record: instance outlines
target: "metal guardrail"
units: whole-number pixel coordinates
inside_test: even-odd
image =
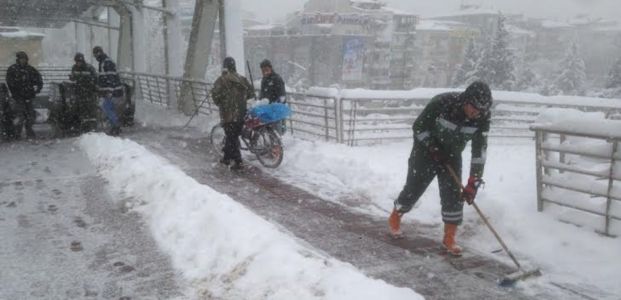
[[[326,141],[340,141],[340,122],[339,114],[336,112],[339,110],[338,103],[334,98],[316,96],[299,93],[288,93],[289,98],[288,102],[293,114],[289,120],[289,128],[292,133],[297,135],[323,139]]]
[[[380,143],[385,141],[408,140],[412,138],[411,126],[430,98],[352,98],[309,92],[304,93],[288,93],[288,102],[294,114],[289,120],[289,130],[299,136],[353,145],[368,143]],[[529,131],[529,127],[536,119],[542,109],[552,107],[573,108],[584,111],[599,111],[604,113],[610,118],[621,118],[621,104],[617,107],[563,103],[545,103],[523,100],[496,100],[493,108],[491,137],[534,138],[533,132]],[[180,99],[183,85],[189,85],[190,96],[196,105],[204,103],[199,113],[209,115],[218,111],[208,93],[213,85],[203,80],[187,80],[175,77],[142,73],[122,73],[123,78],[131,78],[135,80],[138,92],[145,101],[162,105],[170,108],[173,99]]]
[[[141,99],[150,103],[161,105],[170,108],[176,101],[176,99],[180,99],[184,90],[190,94],[186,95],[195,101],[198,106],[202,102],[199,113],[209,115],[218,111],[217,108],[209,96],[209,92],[213,85],[207,81],[192,79],[190,80],[177,77],[134,72],[120,72],[121,78],[125,80],[133,80],[135,84],[136,93]]]
[[[48,67],[45,66],[41,67],[36,67],[41,74],[43,81],[43,87],[40,95],[49,95],[51,83],[58,83],[69,80],[69,75],[71,71],[71,67]],[[0,82],[6,82],[6,73],[9,66],[0,66]]]
[[[428,102],[430,98],[392,99],[357,99],[340,98],[342,138],[340,142],[350,145],[357,145],[363,143],[382,142],[386,140],[395,140],[412,139],[412,124]],[[606,118],[617,119],[621,116],[621,102],[615,109],[608,106],[586,105],[580,105],[503,100],[496,99],[492,111],[492,124],[489,137],[534,138],[533,132],[529,131],[529,126],[538,119],[539,112],[547,108],[570,108],[590,112],[601,112],[605,114]]]
[[[412,138],[411,126],[430,98],[392,98],[388,97],[362,98],[351,98],[312,92],[288,93],[288,102],[294,114],[289,120],[289,130],[299,136],[353,145],[401,140],[408,140]],[[170,109],[183,96],[192,99],[197,106],[201,103],[200,114],[210,115],[218,111],[209,94],[212,84],[204,80],[194,79],[190,80],[171,76],[132,72],[119,72],[124,81],[130,81],[135,88],[136,97],[148,102],[164,106]],[[618,107],[564,103],[558,101],[551,103],[544,103],[537,101],[503,99],[494,101],[491,137],[534,138],[533,132],[529,131],[529,125],[533,123],[542,109],[552,107],[574,108],[583,111],[597,111],[605,113],[608,118],[621,119],[621,103]],[[49,93],[49,83],[66,81],[70,72],[70,67],[38,67],[44,79],[44,94]],[[0,66],[0,80],[4,80],[7,66]],[[189,95],[182,95],[183,91]]]
[[[621,159],[619,144],[621,137],[604,134],[595,134],[591,132],[561,129],[542,125],[531,126],[531,130],[535,132],[536,150],[537,202],[538,211],[543,211],[546,203],[550,203],[594,215],[604,217],[603,230],[596,230],[597,232],[607,236],[614,236],[610,230],[612,220],[621,221],[621,192],[613,187],[621,181],[621,174],[615,171],[617,162]],[[579,196],[590,197],[592,202],[596,198],[602,199],[600,203],[601,209],[596,209],[594,204],[588,205],[571,197],[555,197],[555,193],[549,192],[553,189],[560,189]],[[582,145],[569,142],[573,139],[585,139]],[[588,163],[579,163],[586,160]]]

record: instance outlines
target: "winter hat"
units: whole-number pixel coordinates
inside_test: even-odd
[[[233,57],[226,57],[223,62],[223,69],[225,69],[232,72],[236,72],[236,63]]]
[[[269,67],[269,68],[273,68],[270,60],[266,59],[264,59],[260,64],[260,68]]]
[[[20,51],[16,53],[16,57],[18,60],[21,59],[25,59],[27,62],[28,60],[29,59],[27,54],[24,51]]]
[[[463,99],[468,103],[472,104],[474,107],[483,112],[489,111],[492,105],[493,100],[489,86],[485,83],[481,81],[475,81],[467,87],[463,94]]]
[[[84,54],[83,54],[79,52],[75,54],[74,59],[75,62],[82,61],[80,62],[85,62],[85,59]]]
[[[97,56],[101,53],[102,54],[104,53],[103,48],[100,46],[95,46],[92,51],[93,53],[93,55]]]

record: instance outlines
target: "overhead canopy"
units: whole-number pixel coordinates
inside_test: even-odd
[[[46,27],[62,27],[67,23],[74,19],[80,19],[85,12],[91,7],[107,1],[87,0],[0,0],[0,25],[7,26]]]

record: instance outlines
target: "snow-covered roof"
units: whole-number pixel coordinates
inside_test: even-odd
[[[604,26],[594,29],[596,31],[600,31],[617,32],[621,32],[621,24],[614,24],[616,25]]]
[[[31,32],[25,31],[17,27],[0,27],[0,37],[11,38],[24,38],[37,37],[41,37],[41,38],[45,37],[45,34],[35,32]]]
[[[73,19],[78,19],[90,8],[96,5],[100,1],[70,0],[16,0],[12,1],[2,1],[2,5],[0,11],[0,19],[4,25],[31,27],[41,27],[39,28],[54,27],[59,28],[67,24]]]
[[[570,28],[573,26],[566,22],[555,21],[553,20],[543,20],[541,25],[545,28]]]
[[[385,11],[392,13],[396,15],[417,16],[416,15],[410,12],[405,11],[401,10],[391,7],[383,7],[382,9]]]
[[[517,35],[522,35],[535,36],[536,34],[536,33],[516,26],[514,25],[507,24],[505,27],[508,32]]]
[[[499,11],[491,9],[478,8],[474,8],[472,9],[468,9],[462,10],[452,13],[433,16],[429,17],[431,19],[436,19],[451,18],[463,16],[485,15],[498,15]]]
[[[247,30],[269,30],[273,29],[277,27],[279,27],[279,25],[271,24],[264,24],[260,25],[255,25],[246,27]]]
[[[466,26],[464,23],[452,21],[444,21],[425,19],[420,19],[416,26],[416,30],[423,31],[449,31],[454,30],[457,28]]]

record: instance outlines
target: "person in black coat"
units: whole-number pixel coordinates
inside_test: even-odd
[[[75,64],[73,65],[71,73],[69,77],[71,81],[75,83],[75,87],[74,92],[76,101],[71,108],[72,113],[79,126],[81,131],[86,132],[96,129],[97,115],[97,73],[94,67],[86,62],[83,54],[79,52],[75,54],[74,59]]]
[[[2,140],[11,140],[15,138],[13,119],[14,119],[13,114],[12,108],[10,107],[9,94],[6,84],[0,82],[0,136]]]
[[[260,66],[263,76],[261,83],[261,88],[260,92],[259,99],[268,99],[270,104],[275,102],[282,103],[286,103],[286,97],[285,84],[283,80],[280,75],[274,72],[271,62],[265,58],[260,64]]]
[[[124,111],[123,86],[116,68],[116,64],[108,57],[100,46],[93,47],[93,54],[98,62],[98,70],[97,87],[102,104],[102,108],[111,125],[111,128],[109,134],[114,136],[119,135],[121,131],[120,127],[121,123],[119,116],[123,115]]]
[[[286,95],[285,84],[281,76],[274,71],[271,63],[267,58],[260,63],[260,67],[262,72],[263,77],[261,82],[261,86],[260,95],[259,99],[268,99],[270,104],[275,103],[286,103]],[[284,119],[280,124],[280,126],[275,126],[275,128],[279,134],[283,135],[286,131],[286,122]]]
[[[33,104],[34,99],[41,90],[43,86],[42,77],[38,70],[28,64],[28,55],[22,51],[16,52],[16,63],[9,67],[6,74],[6,80],[8,87],[15,102],[15,106],[12,111],[17,119],[15,130],[15,138],[20,138],[23,125],[26,131],[26,136],[30,139],[35,139],[35,134],[32,127],[35,121],[36,113]]]

